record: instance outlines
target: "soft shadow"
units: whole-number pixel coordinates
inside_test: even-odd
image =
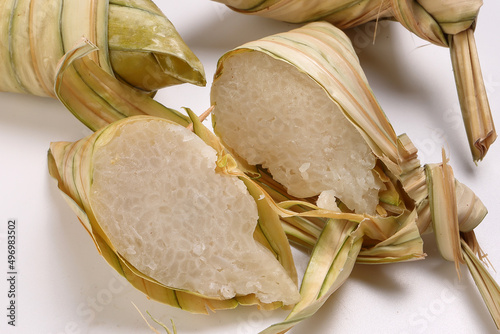
[[[470,311],[467,315],[474,324],[481,324],[483,329],[480,333],[499,333],[495,325],[484,302],[480,293],[468,269],[465,264],[461,264],[459,271],[461,276],[458,276],[454,263],[443,259],[440,254],[434,234],[430,233],[423,236],[424,244],[424,250],[427,254],[427,261],[432,264],[429,266],[422,266],[422,274],[425,278],[433,276],[443,282],[443,288],[447,286],[451,286],[457,291],[466,297],[460,299],[466,302]]]
[[[92,132],[86,127],[68,110],[64,106],[61,102],[54,98],[46,97],[41,97],[32,95],[17,93],[0,92],[4,106],[2,106],[2,124],[17,134],[22,134],[28,136],[35,136],[50,137],[50,140],[77,140]],[[22,104],[17,102],[22,100]]]
[[[408,286],[406,286],[394,278],[390,273],[394,271],[394,267],[398,264],[371,265],[357,264],[354,268],[349,278],[350,280],[354,280],[362,283],[387,295],[399,296],[400,294],[404,293]]]
[[[398,29],[403,29],[398,22],[384,21],[380,21],[379,23],[369,22],[363,25],[346,30],[346,34],[351,40],[364,71],[372,78],[377,78],[377,83],[384,89],[388,89],[404,95],[411,96],[422,93],[421,86],[426,83],[424,79],[416,75],[403,65],[402,59],[398,53],[400,48],[396,37]]]
[[[221,15],[213,15],[205,19],[201,23],[188,30],[183,31],[182,37],[186,44],[198,49],[221,50],[229,50],[250,41],[256,40],[276,33],[288,31],[301,25],[286,23],[262,17],[240,14],[227,9],[223,11]]]

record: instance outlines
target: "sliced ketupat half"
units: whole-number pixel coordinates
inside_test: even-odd
[[[51,174],[58,180],[59,186],[89,232],[101,253],[110,264],[136,287],[152,298],[192,312],[203,313],[208,309],[233,308],[239,304],[257,304],[265,309],[294,304],[299,300],[296,274],[290,247],[274,210],[270,210],[264,195],[258,187],[248,186],[250,180],[244,177],[240,179],[233,168],[231,174],[222,172],[220,152],[208,145],[194,133],[180,125],[164,119],[148,116],[135,116],[113,123],[92,135],[74,143],[53,143],[49,152],[49,166]],[[272,233],[265,232],[274,224]]]
[[[261,166],[269,171],[273,179],[285,187],[289,195],[300,198],[310,198],[326,192],[329,198],[336,197],[347,209],[358,213],[375,215],[379,202],[379,192],[385,189],[384,181],[388,180],[383,174],[387,172],[399,177],[402,172],[400,165],[401,159],[398,149],[398,138],[372,93],[350,42],[342,31],[325,22],[309,24],[301,28],[245,44],[223,55],[219,61],[210,97],[214,106],[213,119],[215,132],[230,150],[253,166]],[[377,160],[384,164],[386,172],[377,167]]]

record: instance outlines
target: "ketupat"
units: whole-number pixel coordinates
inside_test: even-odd
[[[378,192],[382,185],[376,178],[372,170],[375,166],[375,156],[371,154],[371,149],[355,130],[353,125],[347,120],[319,86],[304,73],[299,71],[291,71],[286,63],[275,59],[261,52],[249,52],[236,54],[224,60],[222,72],[213,85],[215,130],[230,147],[252,165],[261,165],[269,170],[273,178],[285,186],[291,195],[301,198],[316,196],[335,195],[352,210],[361,213],[374,214],[378,199]],[[254,133],[256,129],[260,129],[258,134]]]
[[[458,238],[460,232],[469,234],[486,216],[486,208],[471,190],[451,177],[437,187],[439,179],[433,174],[424,174],[435,166],[447,170],[451,168],[445,164],[421,166],[414,147],[406,135],[397,137],[371,91],[349,40],[340,30],[325,22],[309,23],[300,28],[247,43],[228,52],[220,58],[212,87],[213,121],[215,132],[251,174],[261,174],[256,180],[265,184],[278,201],[292,197],[285,190],[295,197],[310,197],[310,201],[323,207],[338,212],[338,218],[356,221],[352,216],[343,218],[340,211],[362,214],[366,217],[397,217],[404,212],[410,213],[403,222],[411,227],[409,220],[414,219],[421,234],[429,231],[432,222],[439,245],[453,243],[452,252],[462,252],[459,239],[440,234],[441,230],[453,229]],[[401,261],[411,246],[394,239],[364,242],[360,249],[354,251],[359,240],[351,225],[352,234],[347,233],[343,242],[351,243],[358,262],[377,263]],[[288,218],[285,228],[291,239],[307,245],[318,246],[326,226]],[[273,333],[287,329],[306,313],[309,317],[323,300],[321,292],[308,311],[293,311],[287,320],[264,333]],[[477,284],[497,324],[500,315],[495,306],[498,301],[498,286],[490,284],[488,290]],[[301,217],[321,217],[321,209],[311,215],[302,208],[299,212]],[[478,263],[481,251],[476,247],[470,247],[475,249],[475,258]],[[416,240],[414,236],[409,238],[405,236],[398,239],[407,242]],[[339,184],[326,179],[335,178],[340,173]],[[445,187],[447,195],[433,193]],[[359,202],[371,198],[364,208]],[[481,280],[488,276],[483,268]],[[335,214],[324,215],[335,220]],[[442,255],[448,260],[454,259],[446,254]]]
[[[185,43],[172,24],[151,0],[104,0],[92,1],[88,0],[76,1],[57,0],[45,1],[23,1],[1,0],[0,8],[0,91],[27,93],[43,96],[57,97],[84,123],[95,131],[103,125],[128,115],[122,115],[112,106],[108,106],[106,96],[102,97],[103,103],[91,105],[97,83],[78,82],[88,73],[75,66],[75,72],[63,73],[66,69],[61,62],[69,59],[84,39],[93,46],[93,52],[87,51],[84,56],[95,63],[101,73],[97,77],[107,76],[112,80],[116,81],[115,86],[122,82],[124,94],[145,95],[141,99],[145,100],[159,88],[180,83],[189,83],[202,86],[206,84],[204,70],[202,64]],[[56,84],[61,78],[71,76],[69,86]],[[68,95],[78,94],[79,103],[67,102]],[[90,113],[78,105],[83,101],[90,106]],[[172,111],[164,110],[167,115]]]
[[[98,53],[98,64],[108,72],[127,82],[132,86],[148,92],[173,84],[187,82],[199,85],[205,85],[204,71],[200,62],[184,42],[172,24],[152,1],[146,0],[76,1],[55,0],[40,2],[2,0],[0,3],[2,44],[0,50],[0,65],[4,74],[0,81],[0,91],[27,93],[43,96],[55,96],[53,89],[58,61],[84,37],[91,41],[102,51]]]
[[[382,172],[376,164],[378,159],[396,178],[402,174],[400,149],[397,136],[371,91],[350,41],[344,33],[329,23],[310,23],[303,27],[248,43],[226,53],[220,58],[212,87],[211,98],[214,109],[212,118],[215,132],[234,154],[241,157],[250,165],[261,165],[294,196],[300,198],[320,196],[320,202],[325,193],[327,198],[335,196],[350,210],[360,214],[375,214],[379,203],[379,191],[384,189]],[[398,205],[399,199],[394,199],[394,206]]]
[[[458,95],[470,148],[474,161],[482,160],[497,136],[482,76],[474,35],[474,31],[479,10],[483,3],[482,0],[466,1],[461,2],[445,0],[436,1],[394,0],[386,1],[380,0],[348,1],[336,0],[313,1],[307,0],[266,0],[262,1],[248,0],[214,0],[228,5],[232,9],[242,13],[267,17],[288,22],[301,23],[323,20],[330,22],[342,29],[350,28],[371,21],[386,19],[391,19],[399,22],[406,28],[421,38],[436,45],[450,48],[451,58],[454,72]]]
[[[150,116],[135,116],[114,123],[75,143],[62,142],[52,143],[49,152],[49,169],[52,176],[57,179],[60,189],[108,263],[135,286],[151,298],[193,312],[204,313],[209,309],[235,308],[238,304],[257,304],[267,309],[298,302],[297,278],[289,245],[276,213],[258,186],[227,162],[230,158],[215,144],[215,149],[184,127],[167,120]],[[201,137],[206,136],[201,127]]]

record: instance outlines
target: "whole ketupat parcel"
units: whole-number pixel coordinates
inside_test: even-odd
[[[2,0],[0,6],[0,91],[23,93],[57,98],[85,125],[94,130],[127,116],[141,114],[164,115],[168,118],[175,112],[164,107],[144,108],[144,104],[151,105],[153,96],[159,88],[185,83],[204,86],[206,81],[203,65],[183,40],[172,24],[156,5],[150,0],[66,0],[30,1]],[[127,97],[127,101],[117,100],[116,96]],[[130,100],[134,100],[134,107],[129,106]]]

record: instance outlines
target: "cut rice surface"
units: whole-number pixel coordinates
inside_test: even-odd
[[[258,215],[256,204],[242,181],[236,177],[215,173],[216,152],[193,133],[182,127],[164,121],[131,122],[120,128],[109,142],[95,152],[93,163],[94,168],[91,201],[92,208],[104,231],[117,251],[135,267],[142,272],[169,287],[192,291],[212,298],[227,299],[239,295],[255,294],[263,303],[280,301],[290,305],[299,300],[297,288],[282,266],[270,252],[252,238],[257,223]]]
[[[291,65],[261,52],[252,51],[234,54],[224,60],[222,75],[215,80],[212,89],[212,101],[216,106],[214,111],[215,131],[232,150],[253,165],[261,165],[269,170],[275,180],[281,183],[291,195],[302,198],[315,196],[325,191],[335,195],[349,208],[359,213],[373,214],[378,203],[378,194],[381,184],[372,171],[376,161],[375,157],[361,135],[343,114],[339,107],[314,80]]]

